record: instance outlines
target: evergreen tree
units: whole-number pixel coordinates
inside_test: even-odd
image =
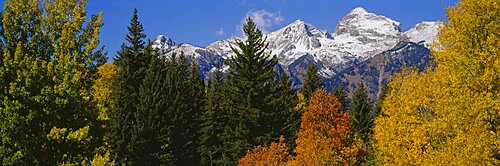
[[[368,135],[372,133],[372,130],[374,118],[372,112],[372,106],[370,102],[370,100],[366,91],[363,83],[359,83],[357,88],[354,92],[352,99],[351,107],[350,108],[349,113],[353,122],[353,131],[362,139],[366,142],[368,138]]]
[[[293,86],[289,76],[285,71],[280,76],[276,92],[277,98],[276,96],[275,104],[278,108],[275,110],[281,110],[276,113],[280,113],[277,118],[282,118],[283,124],[275,127],[279,127],[275,130],[282,130],[281,134],[285,137],[286,144],[291,145],[290,153],[292,152],[294,147],[296,147],[296,136],[300,128],[300,121],[302,113],[300,110],[296,110],[294,109],[298,102],[297,93]]]
[[[306,74],[303,81],[303,86],[301,92],[305,97],[308,100],[316,90],[323,87],[323,83],[321,81],[321,77],[318,72],[318,70],[315,64],[310,64],[307,69],[306,72]]]
[[[228,76],[231,104],[230,112],[231,119],[237,120],[227,135],[233,137],[228,144],[229,155],[228,160],[231,164],[235,164],[239,158],[243,156],[247,150],[254,146],[261,144],[266,144],[272,141],[277,140],[279,132],[267,127],[267,126],[278,125],[272,115],[276,115],[275,111],[287,111],[285,110],[273,110],[273,106],[270,103],[273,97],[274,90],[273,86],[276,75],[274,68],[277,62],[276,57],[265,51],[269,44],[266,43],[261,31],[257,29],[255,24],[249,17],[243,29],[247,38],[246,41],[236,41],[238,48],[231,48],[236,55],[226,60],[230,68]]]
[[[171,144],[169,144],[173,157],[174,165],[197,165],[200,161],[200,157],[198,152],[200,132],[200,116],[204,109],[205,103],[204,83],[200,76],[199,71],[194,61],[190,68],[188,59],[182,54],[177,58],[176,54],[172,54],[167,65],[166,80],[165,84],[166,92],[165,98],[167,102],[165,107],[169,118],[171,129]]]
[[[342,111],[348,111],[349,109],[349,105],[346,91],[345,90],[342,85],[340,85],[336,87],[332,90],[332,95],[336,97],[341,105],[342,105]]]
[[[0,165],[55,165],[65,163],[69,164],[87,161],[94,156],[94,151],[101,143],[100,126],[97,120],[98,111],[97,106],[92,95],[94,82],[98,78],[97,69],[101,65],[105,56],[98,48],[102,14],[92,15],[89,19],[85,10],[86,1],[73,0],[63,1],[45,1],[41,3],[36,0],[6,0],[4,4],[1,14],[0,33],[0,61]]]
[[[183,118],[179,121],[183,123],[176,123],[182,126],[178,126],[174,125],[175,128],[181,128],[185,130],[181,131],[182,138],[175,140],[174,145],[178,146],[178,149],[181,153],[176,156],[176,165],[198,165],[200,161],[200,156],[198,152],[199,143],[199,139],[201,134],[199,131],[201,127],[201,115],[204,111],[205,103],[206,102],[205,95],[205,85],[200,73],[198,66],[194,59],[190,59],[191,65],[188,70],[186,81],[182,87],[178,87],[183,91],[178,92],[185,94],[183,101],[187,107],[183,110],[178,110],[183,112],[179,116]],[[180,65],[189,64],[181,58]]]
[[[224,131],[225,126],[227,126],[228,120],[227,109],[227,105],[225,101],[226,96],[223,96],[226,94],[225,89],[226,84],[220,67],[218,67],[214,74],[208,81],[207,90],[207,100],[206,107],[205,111],[202,116],[202,127],[200,131],[201,135],[200,140],[200,145],[199,151],[201,158],[200,165],[221,165],[221,160],[223,156],[223,145],[224,143],[222,134]]]
[[[129,34],[126,35],[127,44],[122,44],[121,50],[117,52],[117,58],[114,60],[118,68],[118,81],[114,96],[115,100],[115,108],[110,113],[109,142],[114,159],[119,163],[124,163],[132,164],[130,160],[133,156],[132,151],[134,143],[132,139],[132,132],[131,134],[135,119],[134,115],[137,111],[137,104],[140,103],[139,96],[139,89],[144,78],[149,61],[147,56],[144,53],[145,44],[144,39],[146,37],[142,24],[139,22],[137,14],[137,9],[135,9],[129,26],[128,27]]]
[[[137,105],[137,110],[134,114],[134,121],[131,132],[131,143],[135,143],[131,147],[131,152],[133,155],[130,161],[134,164],[141,165],[149,165],[172,164],[170,150],[168,146],[170,144],[169,139],[171,127],[165,109],[166,102],[165,99],[166,92],[164,87],[166,76],[166,66],[164,58],[160,58],[149,44],[145,49],[144,54],[150,57],[150,63],[146,71],[145,77],[139,90],[139,102]]]
[[[373,113],[375,118],[380,114],[382,110],[382,106],[383,102],[389,91],[389,88],[388,83],[384,83],[381,88],[375,104],[374,113]]]

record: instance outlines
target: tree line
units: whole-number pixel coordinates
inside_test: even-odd
[[[248,18],[243,28],[246,39],[236,41],[236,46],[231,47],[234,55],[219,64],[207,80],[201,75],[196,61],[183,54],[160,54],[147,39],[136,9],[134,10],[125,40],[113,61],[106,63],[104,47],[99,47],[99,35],[102,25],[102,13],[88,16],[84,8],[87,1],[73,0],[7,0],[1,13],[0,40],[0,157],[2,165],[343,165],[470,164],[499,164],[498,126],[498,60],[500,27],[498,23],[499,7],[494,0],[464,0],[447,10],[448,23],[444,23],[433,52],[438,66],[420,73],[409,68],[396,75],[381,91],[375,103],[371,103],[364,86],[361,82],[350,100],[343,87],[335,87],[330,94],[325,91],[316,67],[312,64],[308,68],[299,92],[294,89],[287,72],[278,73],[275,67],[279,60],[267,51],[268,44],[262,31],[258,29],[252,19]],[[222,71],[222,65],[230,66],[227,71]]]

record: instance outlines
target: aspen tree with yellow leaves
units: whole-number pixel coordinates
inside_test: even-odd
[[[82,0],[8,0],[3,3],[3,8],[1,12],[0,35],[0,97],[0,165],[53,165],[79,163],[86,165],[94,155],[95,149],[100,146],[103,137],[102,132],[97,132],[101,127],[97,122],[98,111],[92,88],[95,81],[98,77],[97,68],[105,62],[105,55],[102,47],[99,47],[99,35],[102,24],[102,13],[91,15],[84,10],[88,1]]]
[[[381,115],[375,121],[374,135],[375,141],[374,147],[378,150],[377,160],[378,164],[389,165],[500,165],[500,135],[497,130],[500,119],[500,57],[500,0],[463,0],[454,6],[448,8],[446,14],[448,22],[444,23],[437,38],[438,42],[434,44],[433,53],[437,66],[422,73],[418,73],[407,69],[393,79],[390,84],[391,91],[383,103]]]

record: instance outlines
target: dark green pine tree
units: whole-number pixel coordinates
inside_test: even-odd
[[[129,164],[131,158],[133,157],[132,150],[134,144],[131,139],[132,137],[131,133],[133,122],[135,121],[134,114],[137,110],[137,103],[139,103],[139,89],[144,78],[149,61],[147,56],[144,53],[145,43],[144,39],[146,36],[142,24],[139,22],[136,8],[134,11],[128,30],[129,32],[126,36],[127,44],[122,44],[121,49],[117,53],[117,58],[115,59],[115,63],[119,69],[118,71],[117,86],[114,91],[115,109],[110,111],[110,124],[108,133],[110,148],[112,152],[114,160],[118,162],[118,163]]]
[[[167,95],[165,90],[166,68],[165,59],[158,56],[156,52],[152,49],[150,44],[145,49],[145,55],[151,57],[150,63],[146,71],[145,77],[139,90],[139,101],[137,110],[134,114],[134,124],[131,131],[131,143],[135,143],[131,147],[132,154],[134,154],[130,160],[134,165],[172,165],[172,156],[169,147],[164,145],[170,145],[169,139],[171,127],[167,115],[165,105],[166,107],[165,95]]]
[[[206,103],[205,92],[205,86],[204,81],[201,76],[198,66],[194,59],[190,59],[191,65],[188,70],[187,81],[184,86],[180,87],[182,91],[180,93],[185,93],[184,103],[187,107],[183,110],[182,114],[180,114],[182,118],[179,124],[182,126],[178,127],[184,129],[181,133],[182,139],[177,139],[175,143],[179,149],[176,161],[176,165],[198,165],[200,161],[200,155],[198,152],[199,143],[199,139],[201,134],[199,131],[201,127],[201,116],[204,111]],[[187,64],[182,59],[179,61],[180,65]]]
[[[342,111],[346,111],[346,113],[349,109],[349,104],[347,96],[347,92],[345,90],[342,85],[340,85],[336,87],[332,90],[332,95],[335,96],[338,100],[340,104],[341,102],[342,107]]]
[[[375,104],[375,109],[373,115],[375,119],[379,114],[380,114],[382,110],[382,106],[383,102],[389,91],[389,88],[388,83],[384,83],[381,88]]]
[[[373,121],[372,111],[373,109],[369,98],[363,83],[359,83],[358,86],[353,95],[352,100],[351,106],[349,110],[349,113],[353,122],[353,131],[362,139],[366,142],[368,140],[368,136],[372,133]]]
[[[277,131],[281,131],[281,133],[285,138],[288,145],[291,145],[292,148],[290,149],[291,153],[296,146],[296,141],[298,131],[300,127],[300,121],[302,112],[294,109],[298,103],[297,92],[294,88],[289,76],[285,71],[280,76],[279,81],[277,85],[277,89],[275,93],[276,97],[275,98],[275,103],[273,104],[277,108],[274,110],[279,110],[275,116],[280,120],[282,124],[275,125]]]
[[[274,85],[276,74],[274,68],[277,62],[277,58],[266,51],[267,45],[261,31],[257,29],[255,24],[249,17],[243,28],[246,37],[246,41],[236,41],[238,48],[232,48],[235,55],[228,59],[227,64],[231,67],[228,76],[230,95],[228,96],[231,100],[230,111],[231,120],[236,120],[237,124],[232,126],[231,133],[226,134],[229,137],[235,137],[227,143],[230,156],[228,158],[229,164],[234,164],[245,154],[247,150],[257,145],[264,145],[276,140],[278,136],[272,134],[279,133],[270,128],[265,127],[276,123],[274,118],[267,115],[273,115],[272,111],[276,111],[270,103],[273,97]]]
[[[228,121],[227,108],[226,96],[223,94],[227,94],[225,89],[226,83],[220,68],[218,66],[212,77],[208,79],[208,84],[206,89],[207,93],[207,101],[205,111],[202,116],[202,126],[200,131],[201,135],[200,140],[200,146],[199,151],[201,158],[200,165],[222,165],[221,161],[223,157],[223,146],[224,142],[222,134],[224,132],[224,128],[228,125]]]
[[[171,144],[169,145],[174,159],[174,165],[195,165],[199,164],[199,155],[198,150],[199,144],[200,114],[203,112],[205,99],[204,98],[204,84],[196,65],[194,63],[190,69],[188,61],[189,61],[182,52],[178,59],[175,54],[172,54],[167,65],[166,84],[165,82],[166,94],[165,99],[168,101],[165,108],[172,128],[171,133]]]
[[[323,83],[321,81],[322,77],[319,75],[318,70],[315,64],[310,64],[307,69],[306,72],[306,74],[303,81],[303,84],[301,92],[307,100],[311,97],[311,96],[318,88],[322,88],[323,87]]]

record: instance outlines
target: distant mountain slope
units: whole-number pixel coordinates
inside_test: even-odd
[[[401,42],[393,48],[383,52],[373,57],[354,66],[348,67],[333,77],[325,80],[327,88],[331,90],[333,87],[341,85],[348,91],[350,97],[357,87],[358,83],[363,82],[372,100],[376,98],[382,85],[388,82],[393,74],[400,71],[404,66],[409,67],[415,67],[421,71],[425,69],[432,62],[430,52],[430,50],[422,44],[418,44],[413,42]]]

